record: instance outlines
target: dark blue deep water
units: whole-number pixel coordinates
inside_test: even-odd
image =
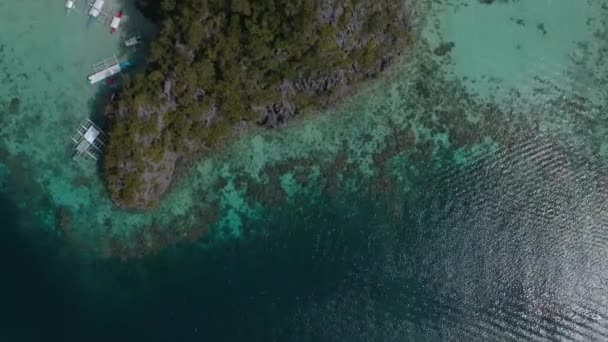
[[[18,225],[26,214],[4,198],[2,205],[3,224],[0,251],[3,261],[0,334],[5,341],[61,340],[66,341],[293,341],[550,340],[607,340],[605,216],[608,209],[605,190],[607,174],[599,163],[580,157],[575,151],[549,139],[524,139],[491,155],[482,156],[466,167],[447,162],[431,169],[405,197],[396,186],[392,191],[380,193],[370,184],[360,183],[359,192],[317,197],[302,197],[268,211],[263,219],[244,223],[252,232],[246,239],[203,250],[186,244],[137,261],[80,261],[61,240]],[[266,234],[253,233],[263,226],[268,228]]]

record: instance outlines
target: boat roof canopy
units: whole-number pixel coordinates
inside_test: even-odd
[[[100,133],[92,124],[87,130],[84,135],[85,140],[90,143],[92,144],[99,135]]]

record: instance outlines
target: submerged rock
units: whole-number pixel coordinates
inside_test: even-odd
[[[21,102],[19,98],[15,97],[16,98],[12,98],[9,105],[9,112],[12,114],[17,114],[20,110],[20,106]]]
[[[454,48],[455,44],[454,42],[447,42],[442,44],[434,50],[434,54],[438,56],[444,56],[446,55]]]

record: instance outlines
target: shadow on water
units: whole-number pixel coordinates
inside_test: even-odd
[[[130,62],[131,66],[114,79],[113,83],[109,84],[102,82],[97,85],[98,91],[89,102],[90,112],[89,118],[107,133],[108,127],[108,121],[106,117],[106,112],[111,101],[117,97],[123,85],[125,78],[135,77],[135,74],[145,71],[150,43],[154,38],[157,33],[157,29],[155,25],[145,18],[136,5],[134,1],[128,0],[120,0],[120,7],[127,15],[128,20],[121,26],[120,31],[121,38],[116,49],[120,62]],[[125,47],[125,40],[135,36],[140,37],[141,43],[135,47]],[[99,171],[102,171],[102,164],[103,157],[97,164]]]
[[[105,139],[106,145],[108,137],[107,135],[109,124],[105,114],[106,110],[110,104],[114,95],[119,90],[116,88],[112,88],[104,84],[98,85],[98,89],[94,97],[89,102],[90,112],[89,119],[97,125],[106,134]],[[101,177],[103,170],[103,154],[97,159],[96,166],[99,177]]]

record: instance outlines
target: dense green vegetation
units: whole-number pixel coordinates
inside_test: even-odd
[[[393,0],[344,0],[326,1],[304,0],[163,0],[159,4],[147,7],[147,13],[160,23],[161,31],[155,41],[151,43],[147,71],[126,79],[110,120],[110,137],[104,164],[105,175],[113,198],[123,205],[139,207],[149,206],[152,200],[164,191],[154,178],[170,171],[175,157],[192,157],[215,145],[231,132],[233,126],[242,122],[263,123],[266,109],[277,103],[289,103],[296,113],[327,102],[337,87],[300,89],[286,93],[278,88],[282,84],[299,80],[322,80],[340,71],[347,71],[346,84],[376,75],[382,68],[382,59],[404,49],[409,40],[403,4]],[[141,192],[153,193],[145,199]]]

